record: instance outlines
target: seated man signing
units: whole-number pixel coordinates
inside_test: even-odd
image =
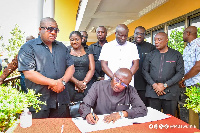
[[[132,74],[130,70],[126,68],[119,68],[115,73],[112,79],[113,80],[104,80],[95,82],[92,86],[83,100],[83,103],[80,105],[79,112],[84,119],[86,119],[89,124],[96,124],[98,120],[99,119],[97,115],[107,114],[111,114],[104,117],[104,121],[107,123],[114,122],[119,119],[123,117],[133,118],[145,116],[147,113],[147,109],[146,107],[140,98],[135,88],[129,85],[132,79]],[[91,108],[93,108],[95,114],[94,115],[96,119],[95,120],[91,112]],[[131,104],[131,108],[129,108],[130,106]]]

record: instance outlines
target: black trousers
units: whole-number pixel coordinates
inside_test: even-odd
[[[189,123],[189,110],[185,107],[184,106],[185,102],[186,104],[185,100],[188,98],[184,93],[186,92],[186,88],[180,88],[181,91],[180,92],[179,102],[178,102],[180,106],[180,119],[187,123]]]
[[[145,106],[148,107],[149,106],[148,102],[148,98],[146,97],[145,96],[146,90],[137,90],[138,94],[143,102],[144,102]]]
[[[177,104],[177,101],[173,100],[169,100],[154,98],[150,98],[148,99],[149,101],[149,106],[153,108],[159,110],[157,111],[161,111],[161,109],[163,109],[163,113],[168,114],[175,116]]]
[[[69,109],[68,105],[64,105],[66,104],[58,106],[57,105],[56,109],[52,108],[50,108],[47,110],[40,110],[37,114],[35,111],[31,111],[32,115],[33,120],[34,119],[43,118],[69,118],[70,116]]]

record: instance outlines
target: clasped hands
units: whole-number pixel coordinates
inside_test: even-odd
[[[155,83],[152,85],[154,90],[158,96],[162,96],[162,95],[166,94],[164,91],[165,88],[163,83]]]
[[[86,88],[87,88],[86,83],[87,82],[81,81],[77,81],[75,85],[75,90],[77,90],[79,92],[83,93]]]
[[[51,86],[50,84],[48,87],[48,89],[50,89],[55,92],[58,93],[62,92],[65,88],[65,87],[62,82],[62,79],[57,79],[59,80],[54,80]]]
[[[119,119],[121,118],[121,117],[118,112],[114,113],[113,113],[109,115],[104,116],[103,122],[104,121],[106,123],[110,123],[112,120],[113,123]],[[95,114],[94,113],[95,119],[95,121],[93,116],[92,113],[89,113],[86,117],[87,122],[90,124],[92,124],[92,125],[97,123],[99,119],[97,115]]]

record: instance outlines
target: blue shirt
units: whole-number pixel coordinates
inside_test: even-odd
[[[198,62],[200,59],[200,38],[197,38],[194,40],[186,46],[183,52],[183,57],[185,70],[185,74],[187,74],[195,64],[197,60]],[[189,79],[185,80],[186,86],[190,86],[195,84],[200,83],[200,73],[199,73],[193,77]]]
[[[52,45],[52,54],[50,51],[47,45],[45,45],[42,41],[40,37],[29,41],[22,46],[18,54],[18,71],[25,71],[32,70],[36,71],[40,73],[44,76],[48,78],[55,79],[55,80],[60,79],[64,75],[66,70],[69,66],[73,65],[73,61],[66,46],[62,43],[57,41],[54,41]],[[65,104],[69,103],[69,95],[67,89],[63,89],[65,90],[60,93],[57,94],[57,93],[47,88],[49,87],[45,85],[41,85],[34,83],[27,79],[25,79],[25,81],[27,88],[32,89],[33,89],[38,93],[42,94],[42,95],[39,100],[46,101],[47,105],[42,105],[41,109],[44,110],[50,108],[56,108],[56,104],[57,102],[60,104]]]

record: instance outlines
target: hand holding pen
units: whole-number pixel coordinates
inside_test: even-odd
[[[86,119],[88,123],[94,125],[92,124],[96,124],[99,119],[97,115],[93,112],[93,109],[91,109],[91,113],[89,113],[86,117]]]

